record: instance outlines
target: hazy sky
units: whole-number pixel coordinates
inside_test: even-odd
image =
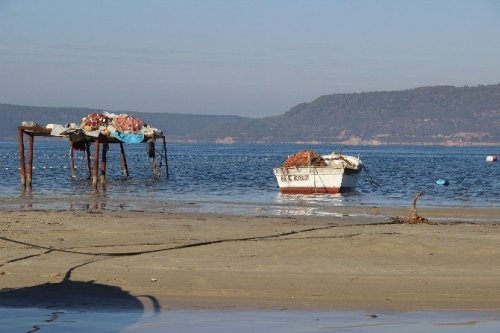
[[[335,93],[407,89],[427,85],[470,85],[500,83],[500,0],[393,0],[164,0],[0,0],[0,102],[46,106],[80,106],[131,111],[242,115],[256,117],[281,114],[296,104],[313,100],[321,95]]]

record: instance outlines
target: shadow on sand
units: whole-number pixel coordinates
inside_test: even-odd
[[[136,297],[118,287],[95,283],[95,281],[71,281],[71,272],[84,264],[72,268],[67,272],[63,281],[56,283],[47,283],[28,287],[13,289],[3,288],[0,292],[0,327],[11,328],[10,332],[29,332],[44,331],[44,326],[51,326],[51,331],[57,327],[62,332],[68,330],[75,332],[84,332],[89,329],[96,331],[117,332],[135,323],[145,315],[145,307],[139,298],[143,298],[146,304],[150,303],[152,308],[151,315],[157,315],[160,311],[160,303],[152,296],[146,295]]]

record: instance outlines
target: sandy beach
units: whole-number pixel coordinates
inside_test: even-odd
[[[357,208],[339,208],[342,217],[286,216],[236,216],[188,213],[162,213],[90,210],[84,211],[0,211],[0,305],[46,302],[46,307],[59,299],[67,303],[76,302],[69,296],[79,290],[94,301],[109,305],[118,294],[142,303],[146,307],[179,309],[183,308],[336,309],[377,309],[401,311],[424,310],[500,310],[500,209],[419,209],[419,214],[438,221],[437,225],[394,224],[390,217],[407,215],[408,209],[361,207]]]

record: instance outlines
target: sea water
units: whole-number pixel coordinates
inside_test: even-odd
[[[11,333],[42,332],[65,332],[84,333],[93,332],[156,333],[168,332],[183,333],[231,333],[236,332],[243,333],[266,332],[280,333],[347,332],[399,333],[424,332],[450,333],[462,332],[489,333],[497,332],[500,325],[500,314],[484,312],[411,312],[407,313],[367,312],[358,311],[350,312],[267,310],[269,311],[201,310],[165,310],[156,312],[140,311],[99,311],[71,309],[7,308],[0,308],[0,330]]]
[[[122,175],[119,145],[110,145],[106,187],[94,191],[89,180],[85,155],[80,152],[75,152],[76,176],[70,177],[69,160],[69,143],[61,138],[35,141],[33,180],[33,187],[27,192],[20,186],[19,173],[19,155],[17,141],[3,141],[0,146],[0,204],[5,208],[66,208],[87,208],[97,204],[110,209],[176,209],[225,212],[241,212],[249,214],[274,214],[291,213],[314,214],[322,211],[323,207],[340,206],[395,206],[408,207],[417,192],[426,193],[419,201],[419,207],[497,207],[500,203],[500,163],[486,162],[486,156],[499,153],[500,147],[351,146],[343,147],[330,145],[290,144],[273,145],[267,144],[192,144],[168,143],[168,178],[165,162],[160,163],[160,149],[156,154],[160,178],[152,179],[152,162],[147,156],[147,146],[143,144],[125,146],[130,176],[126,178]],[[349,155],[360,156],[365,167],[356,190],[348,193],[332,195],[281,195],[271,168],[279,166],[289,156],[302,149],[312,149],[321,154],[327,154],[333,150]],[[449,185],[444,186],[436,184],[437,179],[446,179]]]

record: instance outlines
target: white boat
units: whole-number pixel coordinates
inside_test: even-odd
[[[310,150],[306,150],[298,153],[290,157],[279,167],[272,169],[275,175],[281,192],[287,194],[321,194],[346,192],[356,187],[358,181],[358,177],[363,167],[363,165],[359,157],[349,156],[333,152],[330,154],[321,156]]]

